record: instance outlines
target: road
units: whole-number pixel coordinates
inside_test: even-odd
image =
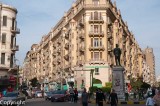
[[[54,106],[52,105],[57,106],[83,106],[79,103],[75,103],[63,102],[53,102],[53,103],[49,101],[45,101],[44,99],[39,98],[37,99],[31,99],[26,101],[26,105],[24,106]],[[143,105],[117,105],[120,106],[145,106]],[[89,106],[95,106],[95,104],[89,104]],[[103,106],[111,106],[107,104],[105,105]]]

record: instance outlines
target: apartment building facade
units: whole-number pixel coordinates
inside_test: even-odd
[[[148,65],[150,69],[151,78],[149,79],[151,79],[151,83],[154,84],[156,82],[155,69],[155,57],[153,52],[153,48],[151,48],[147,47],[144,51],[145,56],[145,60]]]
[[[38,80],[42,79],[48,83],[52,82],[63,83],[74,81],[74,85],[79,89],[84,86],[88,89],[91,85],[91,69],[94,69],[93,77],[101,81],[104,87],[106,82],[112,82],[112,68],[115,64],[114,56],[113,54],[113,50],[116,44],[118,44],[122,51],[121,59],[121,63],[125,70],[124,74],[126,82],[129,78],[129,76],[136,78],[142,75],[143,59],[144,57],[141,49],[135,39],[133,32],[129,31],[127,23],[123,21],[121,15],[120,10],[117,9],[115,1],[113,4],[110,0],[77,0],[56,25],[47,35],[43,36],[41,42],[36,45],[37,51],[36,49],[36,54],[37,62],[30,62],[31,65],[36,64],[36,68],[32,68],[31,73],[37,72],[37,76]],[[33,58],[27,54],[28,58],[31,59]],[[33,51],[31,50],[29,53]]]
[[[17,73],[17,69],[14,64],[15,64],[15,52],[19,50],[19,46],[16,43],[16,35],[20,33],[20,29],[17,28],[17,20],[16,22],[17,9],[8,5],[7,5],[0,3],[0,23],[1,21],[0,30],[0,77],[6,77]]]

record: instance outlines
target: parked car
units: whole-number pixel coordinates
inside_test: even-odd
[[[38,98],[42,98],[42,91],[36,91],[35,93],[35,97]]]
[[[49,91],[51,92],[45,92],[44,96],[45,98],[45,100],[51,100],[52,95],[54,95],[54,91]]]
[[[18,104],[15,103],[20,103],[21,100],[21,106],[22,104],[25,103],[25,99],[26,99],[25,95],[23,93],[20,93],[16,91],[15,92],[9,92],[4,96],[2,98],[0,98],[1,104],[2,106],[7,104],[5,104],[7,101],[12,101],[12,103],[14,103],[14,105],[18,105]],[[22,103],[22,102],[24,102]],[[19,105],[20,105],[20,104]]]
[[[69,100],[69,93],[68,95],[67,90],[59,90],[55,91],[51,98],[51,102],[56,102],[61,101],[59,102],[64,102]]]

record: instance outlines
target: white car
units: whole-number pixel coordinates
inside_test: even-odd
[[[42,97],[42,92],[40,91],[36,91],[35,93],[35,97],[40,98]]]

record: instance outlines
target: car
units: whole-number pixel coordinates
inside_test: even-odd
[[[20,93],[16,91],[12,92],[9,92],[1,98],[0,97],[1,105],[4,106],[7,104],[5,103],[11,103],[9,104],[10,106],[12,102],[13,105],[18,105],[16,106],[20,105],[24,105],[25,103],[26,98],[24,94],[22,93]]]
[[[56,91],[55,91],[51,98],[51,102],[62,102],[69,101],[69,93],[68,95],[67,90],[58,90]]]
[[[51,98],[54,93],[54,91],[49,91],[51,92],[45,92],[44,96],[45,98],[45,100],[51,100]]]
[[[42,91],[35,91],[35,97],[38,98],[42,98]]]

